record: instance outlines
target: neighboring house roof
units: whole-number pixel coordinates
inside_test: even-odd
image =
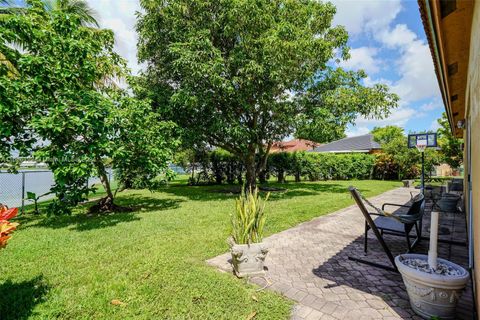
[[[316,147],[320,146],[321,144],[312,141],[300,139],[294,139],[289,141],[275,142],[272,146],[269,153],[284,152],[305,151],[312,150]]]
[[[312,150],[312,152],[320,152],[343,153],[358,152],[362,153],[367,153],[373,150],[377,149],[381,149],[381,147],[374,139],[372,134],[367,134],[359,136],[350,137],[339,140],[317,147]]]

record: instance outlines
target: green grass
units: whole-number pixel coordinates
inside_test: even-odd
[[[86,217],[84,207],[78,209],[73,216],[47,220],[43,217],[28,215],[20,219],[21,225],[6,248],[0,251],[0,319],[54,319],[245,319],[255,311],[257,319],[288,319],[293,302],[269,291],[257,291],[257,287],[206,265],[205,260],[228,251],[229,217],[235,195],[217,191],[232,188],[228,186],[187,187],[182,183],[174,183],[153,193],[145,190],[124,192],[119,195],[117,203],[137,207],[135,212],[93,217]],[[282,185],[288,191],[273,193],[267,207],[268,218],[266,232],[271,234],[344,207],[353,203],[345,188],[352,183],[369,197],[401,185],[397,182],[379,181],[331,181],[314,183],[290,183]],[[113,298],[122,301],[125,305],[111,305]]]

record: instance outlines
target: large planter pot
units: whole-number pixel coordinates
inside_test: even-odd
[[[459,199],[460,201],[460,196],[453,194],[448,194],[448,193],[443,195],[441,199],[437,202],[437,205],[442,211],[447,212],[456,212],[457,210],[457,206]]]
[[[438,259],[438,263],[444,264],[452,268],[457,271],[457,275],[442,275],[418,270],[404,264],[405,259],[421,259],[427,261],[427,256],[418,254],[404,254],[396,257],[395,262],[398,269],[401,274],[408,293],[412,309],[419,315],[426,319],[430,319],[437,316],[441,319],[455,319],[455,313],[456,305],[469,278],[468,272],[462,267],[447,260],[442,259]]]
[[[406,180],[402,180],[404,188],[405,187],[410,188],[414,186],[414,184],[415,180],[408,179]]]
[[[249,245],[245,244],[234,244],[231,249],[232,263],[235,274],[239,277],[251,276],[264,274],[264,261],[266,256],[268,252],[268,249],[264,243],[254,243]]]

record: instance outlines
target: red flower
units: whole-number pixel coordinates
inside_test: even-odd
[[[18,208],[13,208],[9,209],[6,207],[0,207],[0,221],[5,220],[9,220],[14,217],[18,214]]]

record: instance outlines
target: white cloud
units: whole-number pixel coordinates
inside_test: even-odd
[[[440,127],[439,123],[438,122],[436,118],[435,120],[433,120],[429,129],[431,130],[429,131],[433,131],[436,132]]]
[[[345,61],[341,61],[340,66],[341,66],[347,69],[355,70],[362,69],[369,74],[373,74],[377,73],[380,69],[380,65],[382,64],[382,60],[377,56],[378,52],[378,49],[373,47],[358,47],[350,50],[350,59]]]
[[[421,105],[419,109],[427,112],[430,111],[440,109],[443,107],[442,101],[441,103],[439,100],[435,100]]]
[[[401,56],[397,62],[397,72],[401,78],[393,84],[392,91],[398,94],[402,100],[406,102],[419,100],[428,98],[439,97],[439,90],[434,69],[433,64],[428,45],[424,42],[416,38],[410,42],[405,42],[408,38],[403,37],[399,38],[396,46],[401,52]]]
[[[400,96],[399,106],[388,118],[381,120],[358,118],[356,122],[357,127],[349,128],[348,134],[366,132],[366,129],[376,126],[393,125],[405,126],[408,121],[414,117],[418,118],[425,116],[427,112],[435,109],[441,105],[438,101],[439,91],[428,44],[404,24],[394,22],[402,8],[401,0],[383,1],[332,0],[337,7],[337,14],[334,20],[335,24],[344,25],[351,36],[355,39],[361,35],[363,39],[371,40],[368,47],[352,49],[352,60],[341,64],[352,68],[362,68],[371,75],[364,80],[365,85],[370,86],[376,83],[383,83],[388,85],[392,91]],[[426,103],[416,110],[409,106],[415,101],[435,98],[434,102]],[[392,73],[394,77],[388,79],[371,77],[380,70]],[[378,60],[383,57],[383,61]]]
[[[358,126],[349,126],[346,131],[345,134],[348,136],[346,137],[350,137],[368,134],[371,130],[368,127],[364,126],[360,127]]]
[[[334,22],[335,25],[344,25],[351,36],[356,36],[363,32],[367,31],[382,30],[389,25],[401,10],[401,0],[377,1],[342,0],[334,0],[330,1],[337,6],[337,14],[335,15]]]
[[[115,32],[115,50],[128,61],[128,66],[135,75],[141,68],[137,61],[137,42],[138,36],[135,29],[136,18],[135,13],[141,10],[140,5],[138,0],[87,0],[89,4],[98,14],[101,27],[111,29]]]
[[[394,110],[393,110],[390,116],[384,119],[370,119],[363,117],[358,117],[356,121],[356,125],[360,127],[364,126],[367,127],[383,126],[390,125],[396,125],[401,127],[405,126],[406,122],[419,112],[414,109],[409,107],[400,107]]]
[[[390,48],[407,47],[413,42],[417,39],[417,35],[412,31],[404,24],[398,24],[391,30],[387,25],[387,28],[381,30],[374,33],[374,37],[383,44]]]

